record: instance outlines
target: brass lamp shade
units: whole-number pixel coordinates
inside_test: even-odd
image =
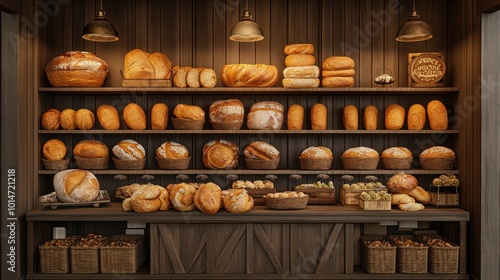
[[[260,41],[264,39],[263,32],[258,24],[252,20],[252,16],[246,8],[242,17],[241,21],[234,25],[231,31],[229,39],[233,41],[242,42],[253,42]]]
[[[410,15],[409,20],[399,27],[396,36],[396,40],[400,42],[415,42],[427,40],[433,37],[431,28],[428,24],[423,21],[419,20],[419,15],[415,8],[415,1],[413,1],[413,9]]]
[[[106,20],[105,13],[102,8],[102,0],[101,3],[101,7],[96,16],[95,20],[90,22],[85,26],[83,31],[82,38],[86,40],[98,42],[114,42],[119,40],[118,34],[116,30],[113,25]]]

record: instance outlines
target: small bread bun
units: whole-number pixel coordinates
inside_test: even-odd
[[[324,87],[328,88],[339,87],[353,87],[354,85],[354,78],[352,77],[325,77],[327,78],[323,78],[321,83],[323,88]]]
[[[234,214],[238,214],[248,212],[253,208],[254,204],[254,199],[248,194],[247,190],[243,189],[229,189],[222,192],[224,208],[229,212]]]
[[[268,143],[261,141],[254,141],[247,146],[244,151],[244,156],[248,159],[269,160],[279,158],[280,154],[280,153],[275,147]]]
[[[434,100],[430,102],[429,102],[427,106],[427,112],[429,120],[429,123],[432,130],[446,130],[448,127],[448,115],[447,110],[444,104],[438,100]]]
[[[201,107],[195,105],[177,104],[174,109],[173,114],[176,117],[180,119],[202,120],[205,120],[205,113]]]
[[[284,47],[284,52],[286,55],[299,54],[308,54],[310,55],[314,53],[314,45],[312,44],[289,44]]]
[[[215,101],[210,105],[209,110],[209,117],[210,121],[217,123],[229,123],[240,122],[244,120],[245,113],[243,104],[240,100],[236,99],[228,99],[226,100],[219,100]]]
[[[421,130],[424,128],[426,121],[426,111],[424,107],[420,104],[414,104],[409,108],[408,113],[407,122],[408,130]]]
[[[302,130],[303,126],[304,118],[304,107],[301,105],[297,104],[293,104],[288,108],[287,121],[287,126],[288,130]]]
[[[293,54],[291,55],[287,55],[285,59],[285,64],[287,67],[304,66],[311,66],[315,65],[315,58],[313,55],[305,54]]]
[[[400,210],[405,211],[420,211],[425,209],[425,206],[420,203],[413,202],[415,203],[411,203],[399,204],[398,206]]]
[[[130,129],[135,130],[142,130],[146,129],[146,115],[144,111],[139,105],[134,103],[131,103],[124,107],[123,114],[124,120],[126,124]]]
[[[163,103],[158,103],[154,105],[153,106],[151,110],[151,125],[153,130],[164,130],[167,128],[168,124],[169,113],[169,109],[167,105]]]
[[[312,146],[307,148],[301,153],[300,158],[324,159],[329,159],[333,158],[333,155],[330,149],[326,147],[320,146]]]
[[[389,130],[397,130],[401,129],[404,125],[405,119],[405,109],[401,105],[395,104],[391,104],[386,108],[385,113],[385,128]]]
[[[314,88],[319,87],[321,81],[317,78],[283,78],[282,83],[283,87],[288,88]]]
[[[74,146],[73,151],[73,155],[76,156],[87,158],[103,158],[108,156],[109,154],[109,150],[107,146],[103,143],[99,141],[95,140],[82,140]]]
[[[343,118],[344,128],[347,130],[358,130],[359,115],[357,107],[353,105],[348,105],[344,107],[343,112]]]
[[[51,139],[46,142],[45,143],[42,148],[43,157],[48,160],[60,160],[65,158],[67,152],[67,148],[65,144],[61,140],[57,139]]]
[[[371,148],[361,146],[359,147],[350,148],[343,153],[342,158],[378,158],[379,156],[378,152],[375,150]]]
[[[121,141],[116,145],[112,148],[113,155],[114,154],[118,159],[127,160],[137,160],[142,159],[145,157],[146,153],[144,147],[136,141],[131,139],[126,139]]]
[[[214,140],[205,144],[202,151],[203,155],[203,162],[205,167],[212,169],[233,169],[237,167],[239,162],[239,149],[237,145],[229,141],[225,140]]]
[[[72,109],[66,109],[62,111],[60,115],[60,125],[62,129],[67,130],[74,130],[77,128],[76,123],[76,111]]]
[[[320,103],[317,103],[312,106],[310,111],[311,125],[311,129],[314,130],[326,130],[327,127],[328,115],[326,106]]]
[[[322,64],[322,69],[325,70],[343,70],[350,69],[354,68],[355,64],[353,59],[349,57],[343,56],[332,56],[325,59]]]
[[[401,194],[407,194],[414,190],[418,185],[418,181],[413,175],[404,173],[405,172],[401,172],[394,175],[388,180],[387,185],[388,191],[392,193]]]
[[[378,125],[378,108],[373,105],[369,105],[364,108],[363,118],[364,124],[366,130],[376,130]]]
[[[179,159],[186,158],[189,156],[189,152],[187,148],[183,145],[176,142],[170,141],[168,141],[163,143],[157,148],[156,152],[156,156],[159,158]]]
[[[120,121],[119,114],[116,108],[110,105],[106,104],[101,104],[97,109],[97,117],[100,124],[105,130],[116,130],[120,128]]]
[[[208,181],[208,183],[201,185],[195,194],[194,199],[194,203],[196,207],[202,212],[206,214],[214,214],[220,210],[222,203],[222,190],[218,185]]]
[[[55,130],[59,129],[60,125],[60,117],[61,113],[59,110],[55,109],[50,109],[43,113],[41,119],[41,123],[42,127],[46,130]]]
[[[392,158],[407,158],[412,157],[412,153],[408,148],[404,147],[392,147],[387,149],[386,149],[382,152],[381,156],[383,157]]]

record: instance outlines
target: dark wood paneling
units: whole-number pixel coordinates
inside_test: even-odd
[[[3,11],[9,12],[22,13],[23,9],[23,1],[9,0],[1,0],[0,3],[0,10]]]
[[[477,2],[477,13],[492,13],[500,9],[500,1],[498,0],[476,0]]]

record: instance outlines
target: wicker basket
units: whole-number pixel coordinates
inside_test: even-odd
[[[351,170],[373,170],[377,169],[379,158],[365,158],[367,159],[361,158],[344,158],[343,156],[342,160],[344,168],[344,169]]]
[[[245,158],[245,162],[248,169],[267,170],[273,170],[277,168],[279,164],[280,158],[278,157],[279,158],[268,160],[263,160],[249,159]]]
[[[188,119],[172,118],[172,122],[175,130],[202,130],[204,126],[205,122],[205,120],[192,120]]]
[[[242,126],[244,121],[243,120],[236,122],[223,122],[221,123],[211,121],[209,121],[214,130],[239,130]]]
[[[455,157],[445,158],[425,158],[421,156],[419,157],[422,168],[422,169],[427,170],[451,170],[454,168],[455,164]]]
[[[397,251],[396,268],[398,272],[403,273],[427,273],[428,267],[428,246],[422,247],[405,247],[397,246]],[[402,237],[412,239],[410,240],[415,240],[415,237],[410,235],[397,236],[395,235],[391,236],[391,235],[387,237],[392,240],[396,238]]]
[[[178,159],[160,158],[156,158],[159,168],[162,169],[179,170],[183,170],[188,169],[190,162],[191,157],[184,158]]]
[[[413,160],[413,157],[403,158],[402,158],[381,157],[381,160],[383,165],[385,169],[396,170],[404,170],[409,169],[411,168],[411,164]]]
[[[70,271],[69,250],[70,246],[80,237],[77,236],[72,236],[65,239],[65,244],[63,245],[45,246],[46,243],[61,241],[59,240],[50,240],[39,246],[40,260],[40,265],[41,273],[67,273]]]
[[[428,259],[429,272],[434,273],[458,273],[459,259],[459,253],[460,247],[441,236],[435,235],[427,235],[423,236],[417,236],[417,239],[422,242],[429,246]],[[433,245],[429,242],[425,241],[426,237],[433,239],[437,238],[441,239],[446,242],[450,243],[454,247],[446,247]]]
[[[100,247],[100,263],[101,273],[135,273],[143,263],[144,259],[144,236],[140,235],[115,235],[107,243]],[[115,241],[136,241],[135,245],[131,247],[108,247]]]
[[[291,210],[302,209],[306,208],[308,200],[309,197],[307,195],[303,197],[282,198],[272,197],[268,197],[264,196],[263,198],[264,202],[269,209],[284,210]]]
[[[99,250],[100,246],[89,247],[85,247],[75,246],[78,242],[70,247],[71,273],[99,273],[100,269],[100,257]]]
[[[332,164],[333,158],[327,159],[323,159],[303,158],[299,157],[299,161],[301,169],[306,170],[329,170]]]
[[[363,235],[360,240],[361,242],[361,260],[362,266],[366,269],[368,273],[395,273],[396,269],[396,251],[397,247],[393,245],[394,246],[389,247],[383,246],[368,246],[365,241],[372,241],[376,240],[387,241],[386,237],[382,235]]]
[[[140,170],[144,169],[146,162],[146,156],[142,159],[134,160],[124,160],[113,157],[112,159],[116,169],[123,170]]]
[[[63,158],[65,159],[57,160],[50,160],[42,159],[42,161],[45,167],[45,169],[50,170],[56,170],[58,171],[67,169],[69,165],[70,161],[70,159],[68,158]]]
[[[101,158],[87,158],[76,156],[74,156],[74,159],[79,169],[94,170],[107,169],[108,167],[109,161],[109,157]]]

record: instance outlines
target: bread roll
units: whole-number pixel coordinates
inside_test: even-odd
[[[369,158],[378,158],[379,156],[378,152],[375,150],[371,148],[361,146],[359,147],[350,148],[343,153],[342,158],[360,158],[364,159]]]
[[[429,123],[432,130],[446,130],[448,127],[448,117],[447,110],[444,104],[442,103],[438,100],[433,100],[427,104],[427,112],[429,120]]]
[[[320,103],[317,103],[312,106],[310,110],[311,125],[311,129],[314,130],[326,130],[327,126],[328,115],[326,106]]]
[[[103,143],[99,141],[95,140],[82,140],[74,146],[73,151],[73,155],[76,156],[87,158],[103,158],[108,156],[109,154],[109,150],[107,146]]]
[[[293,104],[288,108],[287,121],[287,126],[288,130],[302,130],[303,128],[304,116],[304,107],[301,105],[297,104]]]
[[[89,52],[83,51],[69,51],[56,57],[55,57],[49,62],[45,68],[46,75],[51,85],[55,87],[101,87],[103,84],[109,72],[109,68],[107,64],[104,60]]]
[[[76,111],[72,109],[64,109],[60,114],[60,127],[65,130],[74,130],[77,128],[76,123]]]
[[[138,213],[149,213],[159,211],[162,203],[160,197],[162,194],[162,187],[155,185],[148,185],[135,192],[132,196],[129,201],[131,209]],[[122,204],[126,204],[125,200]],[[126,209],[125,205],[123,208]]]
[[[200,85],[203,87],[208,88],[212,88],[216,86],[217,82],[217,76],[216,71],[210,68],[203,68],[199,75]]]
[[[173,115],[176,117],[182,119],[201,120],[205,120],[205,113],[201,107],[194,105],[179,104],[174,108]]]
[[[123,117],[126,124],[130,129],[135,130],[142,130],[146,129],[146,115],[143,109],[138,105],[134,103],[131,103],[126,106],[125,107],[123,111]]]
[[[247,118],[247,126],[249,129],[268,130],[277,130],[281,129],[283,124],[284,118],[284,106],[278,102],[270,101],[261,101],[253,104],[250,108]]]
[[[321,71],[321,75],[323,78],[332,77],[351,77],[355,75],[355,70],[353,69],[347,69],[343,70],[323,70]]]
[[[407,158],[412,157],[412,153],[408,148],[404,147],[401,147],[397,146],[399,147],[394,147],[388,148],[383,151],[381,155],[382,157],[391,158]]]
[[[106,104],[101,104],[97,109],[97,118],[101,126],[106,130],[118,130],[120,127],[120,121],[119,114],[116,108],[110,105]]]
[[[326,147],[320,146],[311,146],[302,151],[300,158],[324,159],[329,159],[333,158],[333,155],[330,149]]]
[[[146,152],[144,148],[141,144],[134,140],[130,139],[126,139],[121,141],[116,145],[112,148],[113,155],[114,154],[118,159],[125,160],[137,160],[145,158],[146,154]]]
[[[399,204],[399,209],[403,211],[420,211],[425,209],[424,205],[423,205],[419,203],[406,203],[404,204]]]
[[[409,108],[408,113],[407,122],[408,130],[421,130],[424,128],[426,121],[426,111],[424,107],[420,104],[414,104]]]
[[[93,128],[95,123],[95,117],[93,112],[87,109],[80,109],[76,111],[75,119],[76,123],[78,129],[83,130],[88,130]]]
[[[156,155],[158,158],[162,158],[177,159],[187,158],[189,155],[188,149],[183,145],[176,142],[170,141],[168,141],[163,143],[158,147],[156,151]]]
[[[179,68],[174,76],[173,80],[176,87],[183,88],[187,87],[187,74],[191,67],[182,67],[180,68]]]
[[[404,125],[405,119],[405,112],[406,114],[404,107],[401,106],[397,104],[391,104],[386,108],[385,113],[385,128],[389,130],[397,130],[401,129]]]
[[[232,64],[228,65],[224,65],[221,71],[221,79],[224,84],[229,87],[270,87],[274,86],[277,82],[279,78],[278,71],[277,67],[273,65],[259,64]]]
[[[364,108],[363,118],[364,124],[366,130],[376,130],[378,125],[378,108],[373,105],[369,105]]]
[[[317,78],[286,78],[282,80],[282,83],[283,87],[288,88],[314,88],[319,87],[321,81]]]
[[[205,167],[211,169],[234,169],[238,167],[239,159],[239,149],[237,145],[229,141],[225,140],[214,140],[205,144],[202,151],[203,157],[203,162]]]
[[[344,128],[347,130],[358,130],[358,128],[359,116],[357,107],[353,105],[348,105],[344,107],[343,112],[343,118]]]
[[[195,209],[194,199],[197,189],[193,186],[189,184],[185,183],[176,184],[172,191],[170,192],[169,197],[170,201],[175,209],[183,212],[187,211],[191,211]]]
[[[349,57],[343,56],[332,56],[325,59],[322,64],[322,69],[325,70],[343,70],[350,69],[354,68],[355,64],[353,59]]]
[[[254,205],[254,201],[252,197],[248,193],[245,189],[229,189],[222,192],[224,208],[229,212],[234,214],[238,214],[247,212],[252,209]]]
[[[310,55],[314,53],[314,45],[312,44],[289,44],[284,46],[284,52],[286,55],[299,54],[308,54]]]
[[[200,86],[200,74],[203,69],[201,68],[191,68],[187,73],[186,78],[186,82],[188,87],[195,88],[199,88]]]
[[[352,77],[326,77],[328,78],[323,78],[321,83],[323,87],[329,88],[336,87],[353,87],[354,85],[354,78]]]
[[[217,123],[226,123],[243,122],[245,114],[244,110],[244,106],[242,102],[238,99],[227,99],[225,100],[219,100],[215,101],[210,105],[209,110],[209,117],[210,121]]]
[[[42,148],[43,157],[48,160],[61,160],[65,157],[67,152],[67,148],[65,144],[61,140],[57,139],[51,139],[44,143],[44,144]]]
[[[222,192],[221,188],[217,185],[211,182],[209,182],[200,186],[196,192],[194,198],[194,202],[196,207],[202,212],[206,214],[215,214],[221,208],[222,202]]]
[[[50,109],[48,110],[42,114],[41,121],[42,128],[46,130],[55,130],[59,129],[60,125],[60,117],[61,113],[59,110],[55,109]]]
[[[318,66],[314,65],[312,66],[306,66],[286,67],[283,71],[283,77],[286,78],[318,78],[320,74],[320,69]]]
[[[93,201],[99,196],[99,183],[96,177],[90,171],[75,169],[70,169],[68,170],[61,171],[54,175],[53,181],[54,189],[57,194],[58,199],[63,202],[86,202]]]
[[[149,59],[150,54],[149,53],[139,49],[135,49],[128,52],[125,56],[124,60],[123,73],[125,79],[155,79],[155,71]]]
[[[280,153],[275,147],[268,143],[261,141],[255,141],[251,143],[244,149],[244,155],[247,159],[268,160],[275,159],[280,157]]]
[[[151,122],[152,130],[164,130],[168,127],[169,110],[167,105],[163,103],[157,103],[152,107],[151,112]]]
[[[409,203],[414,203],[415,201],[415,199],[407,194],[392,194],[391,197],[391,204],[393,205],[397,205]]]
[[[398,194],[408,194],[418,186],[418,181],[413,175],[404,173],[405,172],[401,172],[394,175],[388,180],[387,185],[388,191],[392,193]]]
[[[431,201],[431,195],[421,187],[419,186],[418,186],[409,193],[407,194],[419,202],[424,203],[430,203]]]
[[[315,58],[313,55],[305,54],[290,54],[292,55],[287,55],[285,59],[285,64],[287,67],[306,66],[311,66],[315,65]]]
[[[170,77],[170,73],[172,65],[172,64],[168,56],[160,52],[155,52],[151,54],[150,54],[148,58],[151,65],[152,65],[154,72],[154,79],[166,79]]]
[[[421,158],[451,158],[455,157],[455,155],[454,151],[446,147],[440,146],[433,146],[423,151],[420,155]]]

